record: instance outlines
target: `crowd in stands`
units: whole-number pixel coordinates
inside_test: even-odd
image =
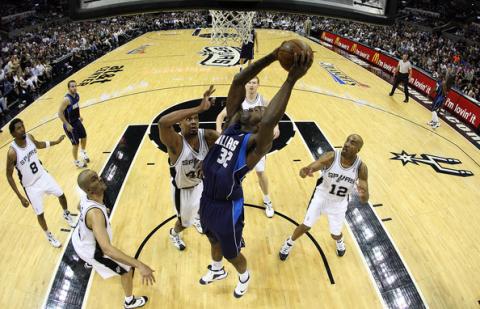
[[[480,101],[480,43],[468,45],[464,40],[454,41],[443,36],[439,33],[423,31],[410,24],[398,21],[392,26],[387,27],[362,24],[353,22],[322,18],[313,23],[322,30],[326,30],[379,49],[398,58],[404,53],[409,54],[413,63],[436,78],[443,75],[448,68],[453,69],[457,76],[455,86],[469,96]]]
[[[9,111],[8,106],[13,105],[15,109],[24,107],[32,102],[40,95],[61,80],[92,61],[128,41],[146,32],[160,30],[203,27],[207,27],[206,12],[189,12],[187,13],[173,13],[142,15],[108,18],[95,21],[75,22],[57,25],[41,25],[32,30],[14,38],[2,40],[0,46],[0,126],[9,119],[5,116]]]
[[[12,38],[3,37],[0,43],[0,118],[0,126],[9,106],[20,108],[29,104],[56,83],[92,61],[122,44],[146,32],[159,30],[208,27],[208,13],[204,11],[151,14],[106,18],[94,21],[74,22],[64,18],[55,23],[51,21],[39,24]],[[462,40],[454,42],[438,33],[420,30],[412,24],[399,20],[392,26],[378,26],[313,16],[312,21],[312,33],[318,34],[322,31],[329,31],[382,50],[396,57],[406,52],[410,55],[413,63],[436,77],[440,76],[448,68],[453,68],[457,74],[456,87],[471,97],[480,100],[480,44],[467,44]],[[302,32],[306,16],[273,13],[269,12],[258,12],[255,21],[255,27],[281,29]],[[480,37],[480,30],[474,26],[457,29],[456,35]],[[57,2],[57,6],[44,8],[48,13],[57,12],[60,7]],[[17,13],[13,8],[10,13]]]

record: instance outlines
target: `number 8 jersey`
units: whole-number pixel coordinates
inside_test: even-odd
[[[26,146],[23,148],[19,146],[13,140],[11,146],[16,153],[17,160],[15,166],[17,170],[19,178],[24,188],[32,185],[43,175],[45,171],[38,157],[37,153],[37,149],[35,145],[31,140],[27,134],[26,137]]]
[[[358,156],[353,164],[349,168],[344,168],[341,164],[341,150],[334,150],[334,159],[331,165],[328,169],[322,171],[322,175],[317,184],[317,190],[322,191],[324,197],[333,202],[343,202],[352,191],[356,181],[358,178],[358,171],[361,164],[361,160]]]

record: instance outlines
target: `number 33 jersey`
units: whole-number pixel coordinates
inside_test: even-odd
[[[333,202],[343,202],[352,191],[356,181],[358,178],[358,171],[361,164],[361,160],[358,156],[352,166],[345,168],[341,165],[341,150],[335,150],[334,155],[334,159],[330,167],[322,172],[322,176],[317,183],[317,187],[316,190],[322,191],[324,197]]]
[[[190,188],[196,186],[202,181],[198,176],[198,170],[199,170],[201,161],[203,161],[208,151],[208,145],[205,139],[204,133],[204,129],[198,129],[199,147],[198,152],[193,149],[182,135],[182,151],[174,164],[169,166],[172,179],[172,183],[177,189]]]
[[[26,137],[26,144],[24,148],[19,146],[13,141],[11,145],[15,152],[17,157],[15,166],[17,170],[19,178],[23,186],[24,187],[28,187],[34,184],[45,172],[45,171],[38,157],[37,153],[37,149],[35,145],[31,140],[27,134]]]
[[[247,152],[247,146],[250,133],[241,131],[239,124],[235,124],[228,127],[216,141],[205,158],[203,164],[203,171],[204,175],[203,186],[204,184],[203,196],[213,200],[236,200],[243,197],[241,182],[249,170],[246,164]]]

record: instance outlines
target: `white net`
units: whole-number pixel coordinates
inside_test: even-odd
[[[229,39],[239,42],[245,43],[248,41],[253,25],[253,19],[256,13],[257,12],[245,11],[232,11],[210,10],[210,13],[212,17],[212,33],[211,37],[214,42],[227,45]]]

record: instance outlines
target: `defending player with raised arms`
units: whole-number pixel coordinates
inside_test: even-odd
[[[211,106],[210,96],[214,93],[215,89],[211,86],[203,95],[203,99],[199,106],[192,108],[174,111],[161,117],[158,123],[160,139],[162,143],[166,145],[169,159],[172,189],[172,197],[175,210],[177,214],[177,220],[174,227],[170,229],[169,236],[173,245],[180,250],[184,250],[186,246],[179,233],[193,224],[201,234],[202,232],[198,215],[201,194],[203,189],[203,184],[198,172],[202,162],[211,146],[215,143],[219,135],[215,130],[207,129],[199,129],[199,118],[198,114],[209,109]],[[174,128],[175,123],[180,123],[181,132],[177,133]]]

